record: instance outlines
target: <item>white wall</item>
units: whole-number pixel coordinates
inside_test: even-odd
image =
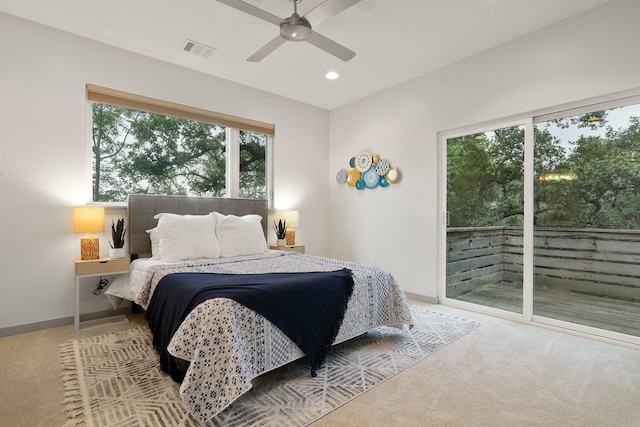
[[[438,216],[437,201],[439,196],[438,153],[438,132],[485,122],[594,97],[640,88],[640,56],[637,52],[640,29],[636,19],[640,16],[640,3],[636,0],[617,0],[573,18],[365,99],[332,111],[330,117],[330,172],[328,178],[331,208],[331,256],[366,263],[375,263],[391,270],[405,290],[433,300],[438,294]],[[336,183],[335,173],[348,165],[349,158],[366,148],[388,159],[402,171],[402,183],[382,189],[360,191]]]
[[[85,85],[89,83],[275,124],[275,207],[295,207],[300,210],[300,225],[297,229],[297,240],[307,246],[308,253],[328,255],[328,193],[326,181],[328,166],[328,112],[323,110],[98,43],[0,13],[0,184],[0,217],[2,244],[0,248],[0,329],[55,319],[68,319],[74,312],[74,288],[73,259],[79,257],[79,235],[73,234],[71,207],[86,202],[90,197],[89,147]],[[91,295],[91,286],[86,286],[82,296],[83,311],[96,311],[107,306]],[[101,255],[107,256],[110,236],[106,233],[101,236]],[[110,215],[124,216],[125,209],[108,209],[106,223],[110,225]]]

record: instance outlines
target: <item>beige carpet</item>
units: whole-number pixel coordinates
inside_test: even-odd
[[[433,309],[479,321],[482,326],[464,338],[453,343],[430,357],[314,423],[312,427],[384,427],[388,426],[425,427],[429,426],[538,427],[640,427],[640,351],[572,335],[439,305]]]
[[[442,315],[422,308],[411,307],[416,323],[410,331],[380,326],[364,335],[333,347],[314,379],[310,374],[310,367],[305,358],[257,378],[252,390],[244,395],[207,424],[211,426],[267,426],[292,427],[305,426],[434,353],[477,327],[477,323]],[[179,396],[178,385],[159,370],[157,353],[153,350],[149,328],[135,328],[78,340],[74,339],[60,346],[65,390],[64,405],[70,420],[69,425],[86,425],[98,427],[114,427],[138,425],[196,426]]]
[[[431,310],[480,322],[481,327],[311,424],[312,427],[465,426],[506,426],[640,426],[640,351],[441,305],[426,305]],[[0,339],[0,425],[12,427],[62,427],[66,419],[60,404],[63,392],[60,376],[60,358],[58,346],[70,340],[145,325],[141,315],[132,315],[128,325],[87,332],[76,333],[72,325],[7,337]]]

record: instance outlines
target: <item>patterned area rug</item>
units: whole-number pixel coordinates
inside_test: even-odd
[[[421,308],[411,307],[417,324],[409,331],[381,326],[364,335],[333,347],[315,379],[310,376],[308,363],[302,359],[257,378],[252,389],[210,422],[207,426],[305,426],[404,370],[479,326],[476,322],[446,316]],[[179,395],[179,385],[159,370],[158,356],[152,346],[150,331],[139,327],[94,337],[71,341],[60,346],[65,393],[64,404],[69,426],[195,426],[200,425],[190,417]]]

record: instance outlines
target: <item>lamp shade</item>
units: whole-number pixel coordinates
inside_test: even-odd
[[[286,222],[287,227],[298,227],[299,223],[299,211],[297,210],[286,210],[281,212]]]
[[[85,233],[104,232],[105,227],[104,222],[104,207],[94,206],[78,206],[73,208],[73,214],[74,232],[79,233]]]

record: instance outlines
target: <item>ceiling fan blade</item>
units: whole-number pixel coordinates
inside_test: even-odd
[[[284,20],[272,14],[254,6],[245,2],[241,0],[217,0],[217,1],[227,5],[241,11],[259,18],[272,23],[279,26]]]
[[[311,35],[306,41],[317,47],[338,58],[345,62],[351,60],[356,54],[356,53],[339,44],[328,38],[314,31],[312,31]]]
[[[247,61],[252,62],[259,62],[265,57],[287,41],[283,38],[279,36],[272,40],[264,46],[249,57],[248,56]]]
[[[361,1],[362,0],[327,0],[305,14],[304,17],[309,21],[312,26],[316,26],[325,21],[329,18],[337,14]]]

